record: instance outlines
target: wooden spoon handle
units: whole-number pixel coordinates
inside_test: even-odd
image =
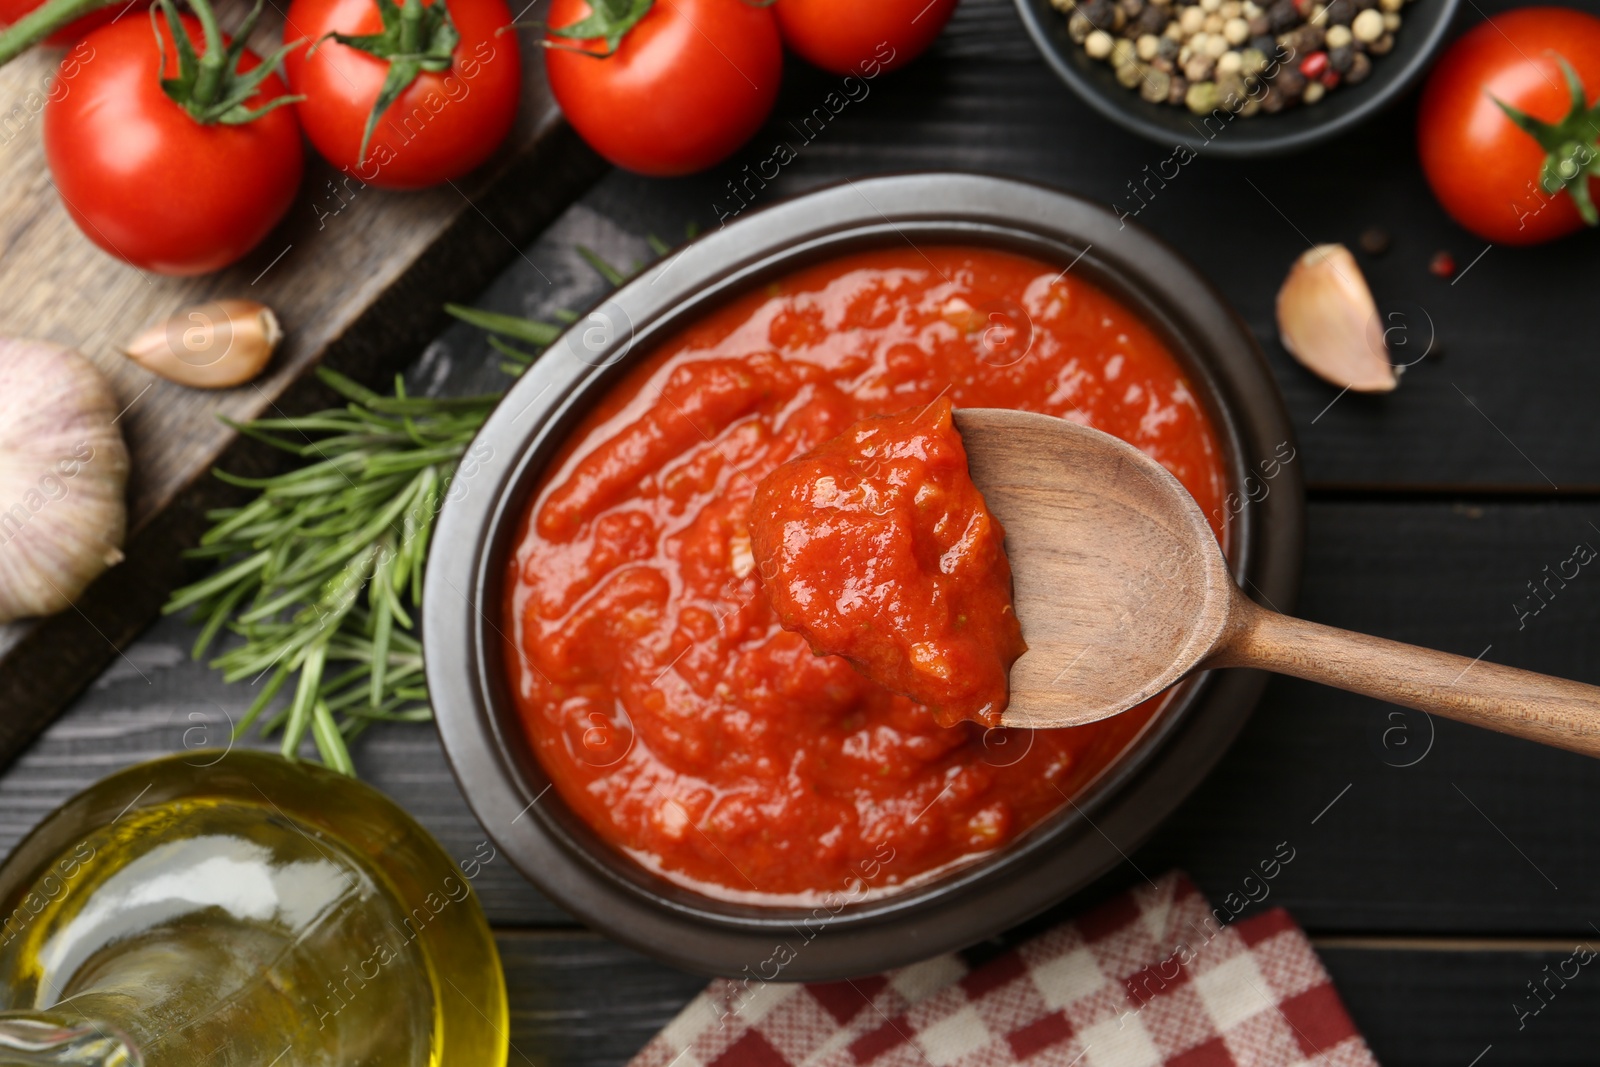
[[[1600,688],[1287,617],[1258,606],[1240,594],[1231,608],[1229,632],[1204,666],[1235,666],[1267,669],[1587,755],[1600,757]]]

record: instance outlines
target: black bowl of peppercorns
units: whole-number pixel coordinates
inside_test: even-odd
[[[1125,127],[1156,142],[1214,156],[1241,157],[1284,153],[1306,148],[1354,128],[1403,94],[1423,74],[1443,40],[1460,0],[1016,0],[1021,16],[1036,44],[1060,77],[1097,111]]]

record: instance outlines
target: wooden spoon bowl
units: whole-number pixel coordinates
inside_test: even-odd
[[[1174,476],[1139,449],[1102,432],[1051,416],[999,409],[961,409],[954,412],[974,481],[1004,528],[1014,579],[1014,601],[1029,649],[1012,667],[1010,703],[1002,718],[1004,725],[1037,728],[1074,727],[1126,711],[1197,670],[1236,665],[1276,671],[1585,754],[1600,755],[1600,688],[1296,620],[1258,606],[1240,591],[1200,508]]]
[[[1211,651],[1226,621],[1232,577],[1210,526],[1190,494],[1168,471],[1122,440],[1059,418],[1014,410],[965,409],[954,412],[975,484],[1005,528],[1014,581],[1014,598],[1029,649],[1012,667],[1006,724],[1039,728],[1082,725],[1128,710],[1176,683]]]

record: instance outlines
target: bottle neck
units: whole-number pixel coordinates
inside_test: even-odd
[[[72,1017],[56,1012],[11,1012],[0,1012],[0,1062],[17,1067],[143,1067],[143,1057],[127,1038],[118,1031],[80,1017]]]

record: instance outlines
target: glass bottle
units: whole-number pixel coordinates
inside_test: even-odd
[[[0,869],[0,1065],[75,1067],[504,1067],[508,1042],[506,996],[495,945],[469,881],[426,832],[380,792],[335,772],[257,752],[186,752],[122,770],[68,801],[23,841]]]

